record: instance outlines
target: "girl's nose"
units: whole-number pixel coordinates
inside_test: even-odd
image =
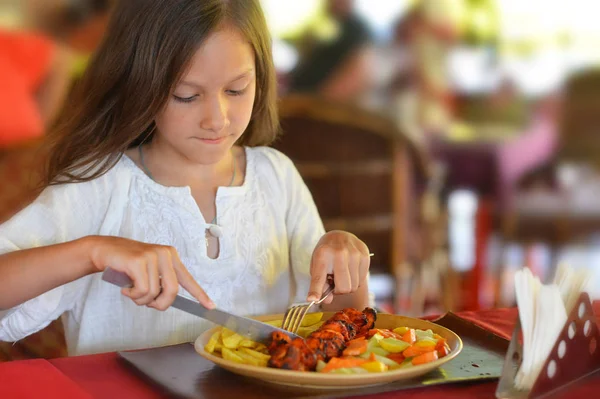
[[[219,96],[211,99],[207,99],[203,112],[201,123],[201,128],[204,130],[211,131],[217,133],[225,129],[229,124],[227,116],[227,107],[226,100],[221,97],[223,96]]]

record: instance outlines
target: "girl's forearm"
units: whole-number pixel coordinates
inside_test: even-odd
[[[90,259],[90,254],[94,241],[94,237],[87,237],[66,243],[11,252],[0,256],[0,281],[2,281],[2,289],[0,289],[0,310],[14,307],[57,287],[97,271]]]

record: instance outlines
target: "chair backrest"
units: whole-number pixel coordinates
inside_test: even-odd
[[[399,146],[403,145],[403,140],[392,121],[382,116],[355,106],[330,101],[307,95],[296,95],[282,98],[280,105],[280,114],[283,134],[273,146],[292,159],[311,192],[327,230],[341,229],[354,233],[362,239],[376,255],[371,267],[387,272],[391,271],[395,257],[394,251],[402,250],[394,245],[394,229],[402,229],[397,213],[399,204],[394,200],[401,190],[397,186],[403,182],[394,176],[396,168],[395,159]]]
[[[559,161],[576,162],[588,162],[598,167],[600,164],[600,68],[591,68],[575,74],[569,78],[565,87],[562,103],[559,126],[559,137],[560,143],[558,157]]]
[[[40,180],[40,175],[42,164],[44,160],[40,147],[41,141],[37,140],[15,148],[0,151],[0,188],[0,224],[7,220],[17,212],[32,202],[39,193],[38,187]]]

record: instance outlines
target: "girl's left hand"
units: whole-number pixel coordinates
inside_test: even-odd
[[[307,300],[309,301],[318,300],[327,287],[327,274],[333,274],[335,286],[334,294],[348,294],[356,292],[361,284],[366,281],[370,263],[369,249],[365,243],[352,234],[342,231],[330,231],[320,239],[313,253],[310,269],[311,283]],[[328,304],[332,302],[334,296],[330,295],[323,303]]]

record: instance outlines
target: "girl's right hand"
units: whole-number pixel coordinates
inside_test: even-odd
[[[178,292],[180,284],[206,308],[213,309],[215,305],[181,262],[175,248],[167,246],[149,244],[118,237],[101,236],[95,237],[90,256],[91,261],[96,271],[103,272],[107,267],[125,273],[133,282],[133,288],[122,288],[122,294],[130,298],[138,305],[144,305],[160,310],[166,310],[173,302]]]

